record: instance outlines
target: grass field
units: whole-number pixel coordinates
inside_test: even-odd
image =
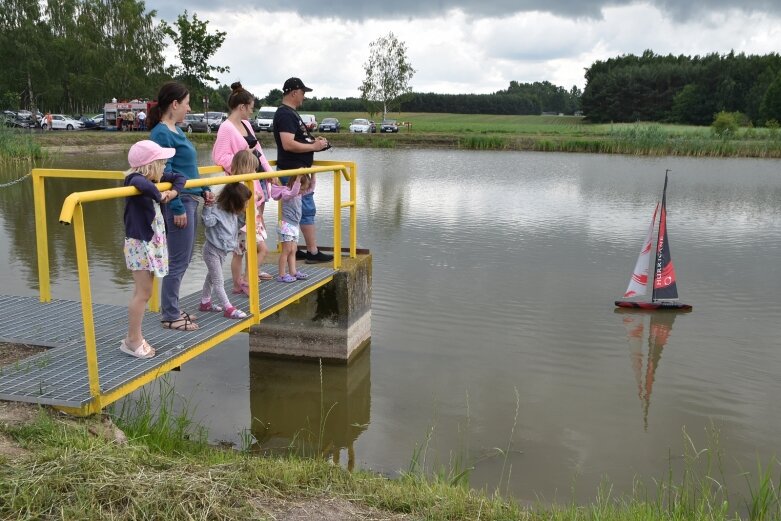
[[[577,116],[521,116],[409,113],[392,113],[387,116],[403,123],[398,134],[349,134],[348,129],[351,120],[358,117],[372,119],[379,124],[382,116],[363,113],[314,112],[318,122],[325,117],[337,117],[342,125],[342,133],[325,135],[336,147],[407,148],[441,148],[487,150],[516,150],[670,156],[748,157],[781,158],[781,137],[778,129],[743,128],[727,138],[716,136],[709,127],[703,127],[642,122],[613,124],[592,124]],[[88,150],[114,145],[125,147],[148,134],[142,133],[80,131],[76,132],[26,133],[22,139],[56,153],[76,146]],[[199,147],[210,147],[216,137],[212,134],[191,134],[190,139]],[[259,137],[264,148],[273,148],[275,144],[271,134],[261,132]],[[15,139],[14,146],[5,148],[16,153],[27,149]],[[4,154],[0,146],[0,157]]]

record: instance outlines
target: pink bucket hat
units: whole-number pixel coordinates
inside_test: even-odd
[[[168,159],[175,155],[175,148],[164,148],[153,141],[149,140],[142,140],[131,146],[128,155],[128,161],[131,168],[137,168],[151,163],[157,160]]]

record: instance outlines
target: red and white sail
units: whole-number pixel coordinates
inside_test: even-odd
[[[648,281],[648,276],[652,247],[653,231],[655,226],[659,204],[657,203],[648,231],[639,255],[628,286],[623,298],[638,296],[646,294]]]
[[[667,185],[667,176],[666,174],[661,205],[661,210],[654,268],[652,302],[663,300],[677,300],[678,296],[675,270],[673,265],[667,231],[666,191]]]

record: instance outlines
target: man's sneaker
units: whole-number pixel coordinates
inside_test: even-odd
[[[296,260],[306,260],[308,255],[308,252],[298,249],[296,251]]]
[[[319,250],[317,254],[312,254],[306,251],[306,263],[311,264],[329,262],[333,260],[333,255],[326,254]]]

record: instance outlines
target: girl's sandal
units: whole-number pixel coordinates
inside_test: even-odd
[[[199,329],[198,325],[190,320],[185,318],[181,318],[174,320],[162,320],[161,322],[163,328],[181,331],[193,331]]]
[[[235,307],[230,307],[225,309],[224,313],[224,317],[234,319],[243,319],[247,317],[247,314],[241,310]]]
[[[203,302],[200,304],[199,309],[200,311],[211,312],[222,312],[223,308],[220,306],[210,301],[205,303]]]
[[[297,271],[294,276],[298,280],[304,280],[308,279],[309,276],[306,274],[300,271]]]
[[[148,359],[154,357],[156,353],[154,349],[143,338],[141,344],[135,348],[131,348],[127,343],[126,339],[123,339],[120,344],[120,349],[122,352],[134,357],[142,359]]]
[[[233,288],[232,293],[235,294],[242,294],[248,296],[249,296],[249,286],[246,282],[242,282],[240,286],[240,288]]]

